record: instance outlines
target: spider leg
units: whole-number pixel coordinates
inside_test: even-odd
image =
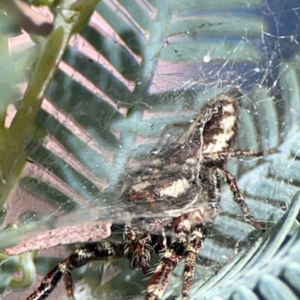
[[[193,229],[192,234],[191,240],[189,242],[187,248],[186,259],[184,271],[184,282],[183,287],[182,298],[183,300],[187,300],[189,295],[190,290],[192,281],[194,277],[196,262],[197,256],[200,250],[203,246],[204,241],[206,237],[206,229],[204,225],[203,224],[199,224]]]
[[[160,262],[157,267],[149,284],[147,291],[146,300],[157,300],[161,298],[168,284],[170,278],[174,269],[179,261],[181,260],[184,255],[187,240],[185,236],[180,237],[173,243],[170,246],[165,252]]]
[[[72,299],[74,298],[73,289],[72,272],[69,268],[64,274],[64,279],[63,277],[65,286],[67,293],[67,297]]]
[[[239,205],[246,221],[247,222],[257,229],[261,229],[260,223],[255,220],[255,219],[252,215],[248,206],[245,202],[244,198],[241,192],[238,187],[235,177],[230,172],[223,168],[217,168],[218,172],[223,176],[225,180],[229,185],[232,193],[234,197],[234,201]]]
[[[250,156],[261,157],[276,153],[278,152],[278,149],[276,148],[272,148],[264,151],[248,150],[233,150],[233,149],[225,151],[211,153],[209,154],[204,154],[204,159],[208,160],[223,160],[229,157],[244,156]]]
[[[26,300],[39,300],[46,299],[56,286],[62,277],[64,277],[68,297],[73,297],[73,292],[72,279],[71,274],[74,269],[81,267],[89,262],[93,260],[99,260],[103,259],[105,260],[110,258],[115,257],[116,253],[122,250],[119,246],[109,242],[103,242],[105,243],[87,244],[84,249],[78,249],[75,253],[71,255],[56,266],[48,273],[42,281],[40,285]]]

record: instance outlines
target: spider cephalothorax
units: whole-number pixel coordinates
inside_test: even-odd
[[[206,236],[205,222],[212,221],[219,214],[221,196],[220,191],[220,181],[222,177],[229,185],[235,201],[241,209],[245,220],[255,228],[260,229],[260,225],[253,217],[237,185],[235,177],[224,168],[226,158],[240,155],[253,156],[262,156],[273,151],[263,152],[258,152],[250,150],[233,150],[232,147],[237,131],[239,99],[243,96],[239,89],[233,89],[209,100],[178,139],[169,145],[160,145],[150,156],[149,163],[144,164],[140,170],[129,175],[124,185],[122,197],[125,202],[131,201],[138,205],[142,205],[149,211],[155,212],[160,211],[164,213],[164,217],[143,221],[143,228],[139,228],[138,223],[124,224],[124,244],[122,245],[106,241],[84,245],[78,250],[48,273],[37,290],[26,299],[35,300],[45,299],[55,287],[59,279],[64,276],[69,297],[73,294],[71,276],[71,271],[85,264],[89,261],[99,259],[108,259],[114,256],[124,256],[129,259],[132,267],[142,269],[145,273],[149,269],[151,253],[156,252],[162,255],[160,262],[155,270],[147,290],[146,299],[160,299],[164,292],[172,272],[180,260],[185,260],[183,280],[182,298],[187,300],[194,275],[197,255],[202,247]]]

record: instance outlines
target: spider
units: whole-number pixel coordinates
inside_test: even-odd
[[[187,300],[194,275],[197,256],[202,247],[207,235],[205,224],[214,220],[220,209],[220,183],[222,179],[229,184],[232,193],[243,214],[244,220],[257,229],[261,229],[260,223],[255,220],[250,211],[237,184],[235,177],[224,168],[226,158],[237,156],[262,156],[274,152],[273,149],[263,152],[248,150],[235,150],[231,148],[235,139],[237,131],[239,100],[242,96],[242,92],[238,88],[234,88],[209,100],[195,117],[191,123],[178,140],[166,145],[160,145],[151,153],[149,161],[140,170],[129,175],[124,184],[122,198],[125,202],[129,201],[149,212],[165,211],[165,218],[144,220],[143,227],[139,226],[138,219],[134,220],[129,224],[123,224],[124,236],[124,242],[119,244],[106,240],[95,243],[85,244],[51,270],[45,277],[38,288],[29,296],[26,300],[39,300],[47,298],[63,276],[68,296],[73,298],[72,279],[72,271],[84,265],[93,260],[107,260],[116,257],[124,257],[128,259],[132,268],[139,268],[145,273],[149,271],[151,254],[155,252],[161,254],[161,259],[154,272],[147,290],[146,300],[156,300],[162,297],[175,267],[181,260],[185,260],[183,275],[182,299]],[[112,231],[121,227],[116,224],[112,226]]]

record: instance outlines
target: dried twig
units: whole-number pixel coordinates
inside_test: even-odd
[[[110,235],[110,223],[105,223],[93,222],[95,223],[78,224],[80,225],[68,226],[64,227],[46,231],[35,236],[27,239],[19,245],[9,248],[7,248],[4,252],[10,256],[17,255],[27,252],[39,249],[45,249],[56,246],[62,244],[79,243],[94,242],[99,241],[106,238]]]

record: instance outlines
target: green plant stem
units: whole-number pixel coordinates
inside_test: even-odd
[[[0,165],[1,169],[0,178],[0,206],[4,203],[20,174],[25,163],[24,149],[31,130],[47,89],[57,69],[72,33],[77,32],[88,20],[99,0],[65,0],[60,6],[59,10],[56,16],[53,30],[42,47],[34,70],[30,79],[30,81],[17,113],[10,128],[2,133],[0,140]]]

